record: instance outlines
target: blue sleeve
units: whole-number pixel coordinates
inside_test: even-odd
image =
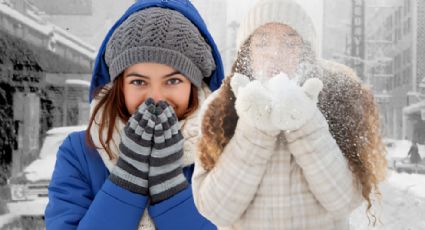
[[[159,203],[154,205],[151,205],[148,209],[149,213],[155,224],[158,230],[179,229],[208,230],[214,230],[218,228],[214,225],[199,213],[194,203],[191,186],[189,187],[170,198]],[[185,169],[184,173],[190,183],[192,171],[193,173],[193,166],[190,166]]]
[[[81,142],[76,141],[77,137],[73,140],[71,133],[61,146],[58,153],[55,167],[49,187],[49,202],[45,211],[45,217],[46,229],[133,229],[137,229],[141,217],[146,206],[148,198],[144,196],[130,192],[118,186],[107,180],[96,194],[93,194],[88,177],[84,172],[84,167],[88,167],[87,163],[84,159],[85,152],[81,146]]]

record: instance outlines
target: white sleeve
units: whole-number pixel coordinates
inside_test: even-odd
[[[245,211],[254,197],[265,172],[268,161],[275,150],[276,138],[275,134],[270,135],[263,133],[256,129],[239,121],[233,137],[224,149],[219,159],[213,169],[206,171],[202,166],[198,158],[196,160],[194,174],[192,178],[192,186],[195,204],[200,212],[204,216],[218,226],[227,226],[231,225],[237,221]]]

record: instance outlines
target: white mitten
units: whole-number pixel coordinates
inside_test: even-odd
[[[278,129],[271,122],[271,117],[270,117],[272,108],[271,108],[273,99],[267,89],[263,85],[259,80],[250,81],[248,77],[236,73],[232,78],[230,84],[233,91],[236,96],[235,107],[237,113],[240,119],[246,123],[262,131],[268,132],[271,131],[277,131]]]
[[[317,78],[309,79],[304,83],[303,87],[299,87],[296,82],[289,79],[286,74],[281,73],[268,81],[266,87],[273,96],[271,104],[273,105],[271,115],[271,121],[272,125],[282,130],[287,130],[289,131],[298,129],[313,117],[315,110],[318,110],[317,105],[318,96],[323,87],[323,83]]]
[[[243,88],[244,87],[248,84],[250,83],[250,79],[246,76],[242,74],[238,73],[234,73],[234,74],[231,80],[230,85],[232,90],[236,97],[238,94],[238,92],[239,88]]]

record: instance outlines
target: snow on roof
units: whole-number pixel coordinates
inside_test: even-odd
[[[89,87],[90,86],[90,82],[85,80],[75,79],[68,79],[64,82],[67,84],[80,85]]]
[[[54,41],[59,42],[68,47],[84,55],[93,60],[94,60],[96,56],[96,52],[95,48],[78,38],[64,30],[48,22],[44,23],[37,22],[36,20],[29,17],[4,4],[0,3],[0,14],[6,15],[39,32],[43,34],[47,37],[51,37]]]
[[[419,102],[411,105],[404,108],[403,109],[403,113],[406,114],[411,114],[415,112],[422,110],[420,109],[425,109],[425,100],[420,102]]]
[[[94,60],[96,56],[95,48],[83,43],[82,41],[76,43],[75,37],[72,39],[68,39],[71,37],[68,33],[65,38],[64,34],[66,32],[64,31],[57,33],[62,29],[56,26],[52,25],[53,31],[55,34],[55,41],[63,44],[66,46],[71,48],[80,53],[85,55],[91,59]]]
[[[53,134],[65,134],[77,131],[80,131],[86,129],[87,127],[86,125],[83,125],[79,126],[71,126],[59,127],[53,128],[47,131],[46,134],[50,135]]]
[[[85,48],[94,52],[96,51],[95,47],[87,43],[80,38],[72,34],[60,27],[55,25],[52,25],[54,29],[54,31],[61,35],[62,35],[67,38],[69,38],[67,39],[76,43],[77,43]]]
[[[15,19],[24,24],[30,27],[35,29],[40,32],[46,35],[48,35],[51,31],[52,30],[51,26],[47,25],[43,25],[28,17],[24,15],[12,8],[4,4],[0,4],[0,12],[3,14]]]

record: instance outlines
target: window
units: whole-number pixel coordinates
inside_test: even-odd
[[[408,17],[407,22],[407,30],[406,28],[408,34],[409,32],[410,34],[412,26],[412,22],[411,17]]]
[[[399,86],[399,73],[397,73],[396,75],[395,73],[394,82],[394,88],[400,87]]]
[[[409,80],[408,80],[410,76],[408,74],[408,70],[407,68],[403,70],[402,80],[402,84],[405,85],[407,84]]]
[[[407,63],[408,56],[407,51],[408,50],[404,50],[403,53],[403,65],[406,65]]]
[[[386,83],[386,88],[389,92],[390,91],[393,89],[393,78],[391,78],[387,80]]]
[[[410,65],[407,70],[407,84],[409,84],[409,86],[412,82],[412,69]]]
[[[391,24],[393,24],[392,21],[392,15],[390,15],[386,20],[385,24],[385,28],[388,30],[391,30],[393,25]]]
[[[386,74],[392,74],[393,72],[393,61],[388,61],[384,68],[385,75]]]
[[[401,56],[399,53],[394,59],[394,72],[399,72],[401,68],[401,63],[402,65],[401,60]]]
[[[407,63],[410,64],[412,63],[412,51],[411,53],[412,49],[410,47],[406,50],[407,54]]]
[[[397,11],[396,12],[396,25],[399,26],[400,26],[402,17],[402,7],[399,7]]]
[[[410,12],[410,0],[404,0],[404,15],[407,16]]]
[[[399,27],[398,29],[397,27],[398,40],[401,40],[402,38],[402,34],[401,27]]]
[[[407,3],[408,5],[407,0],[404,0],[404,9],[403,7],[404,11],[404,15],[407,15],[408,12]]]
[[[408,22],[406,20],[403,24],[404,24],[403,27],[403,35],[406,35],[408,33],[407,28],[408,30],[407,25]]]

